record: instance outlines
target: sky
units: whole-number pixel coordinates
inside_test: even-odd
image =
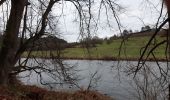
[[[155,25],[159,16],[161,8],[161,4],[160,0],[148,0],[151,2],[146,2],[146,0],[115,0],[116,3],[120,5],[123,9],[119,12],[118,11],[118,16],[120,20],[121,26],[122,24],[121,30],[128,29],[126,30],[140,31],[142,26],[149,25],[152,27]],[[56,9],[63,9],[57,11],[61,11],[56,13],[60,14],[62,13],[62,17],[60,17],[60,20],[58,26],[57,26],[60,32],[62,37],[60,38],[63,38],[69,42],[74,42],[78,41],[79,33],[79,22],[77,16],[76,10],[71,3],[66,3],[64,6],[58,5]],[[98,26],[98,30],[96,31],[91,31],[91,33],[93,33],[99,37],[102,38],[113,36],[115,34],[119,34],[120,32],[118,28],[118,26],[115,19],[113,17],[109,19],[110,26],[108,25],[105,11],[102,11],[100,19],[100,22]],[[95,2],[93,7],[92,8],[93,10],[92,11],[94,18],[97,16],[97,11],[98,13],[97,7],[98,9],[98,4],[99,3]]]
[[[159,0],[111,0],[113,1],[119,5],[120,5],[122,9],[117,12],[118,17],[120,21],[121,27],[121,32],[125,29],[135,31],[140,31],[142,26],[148,25],[152,27],[155,25],[159,16],[161,8],[161,1]],[[65,2],[61,1],[61,2],[56,4],[51,12],[56,15],[58,20],[57,29],[60,34],[59,37],[60,38],[64,39],[69,42],[75,42],[79,41],[80,37],[79,24],[79,16],[76,9],[73,4],[69,2]],[[93,36],[97,36],[101,38],[104,38],[109,37],[115,35],[119,35],[120,33],[118,25],[110,10],[107,11],[108,15],[107,17],[106,12],[103,8],[100,13],[100,17],[98,21],[97,27],[97,29],[93,20],[91,23],[91,35]],[[94,3],[92,4],[92,8],[91,12],[93,17],[96,22],[97,22],[100,3],[98,2],[101,0],[94,0]],[[83,9],[87,10],[87,7]],[[164,13],[166,12],[164,9]]]

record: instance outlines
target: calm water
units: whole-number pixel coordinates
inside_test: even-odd
[[[116,98],[116,100],[136,100],[134,97],[135,93],[136,93],[134,88],[133,85],[132,76],[128,76],[124,71],[125,70],[120,70],[116,69],[119,68],[122,66],[131,66],[136,65],[137,62],[128,62],[122,61],[118,68],[118,63],[114,61],[100,61],[76,60],[67,60],[63,62],[66,63],[70,66],[76,66],[76,70],[78,70],[76,74],[80,80],[77,83],[80,87],[86,89],[88,86],[90,82],[90,80],[93,74],[97,71],[97,73],[94,78],[92,82],[93,83],[92,88],[94,90],[100,91],[102,93],[106,95],[108,95],[114,98]],[[40,84],[40,77],[36,73],[32,71],[33,72],[24,72],[19,75],[19,76],[23,78],[19,79],[26,84],[39,86],[54,90],[69,90],[69,91],[78,89],[76,87],[68,84],[52,84],[49,86],[45,86]],[[55,81],[56,77],[50,78],[52,77],[48,76],[48,73],[42,73],[42,76],[43,82],[50,83],[56,82]],[[39,60],[43,62],[48,66],[54,66],[47,60]],[[29,65],[36,65],[36,62],[34,62],[30,61]],[[151,64],[153,67],[155,63],[151,63]]]

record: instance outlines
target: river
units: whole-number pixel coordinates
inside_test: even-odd
[[[76,66],[76,73],[78,78],[81,79],[76,83],[80,86],[79,87],[86,89],[87,88],[94,73],[97,72],[93,78],[92,80],[92,84],[91,89],[98,91],[104,94],[112,97],[116,99],[117,100],[136,100],[135,95],[137,95],[134,86],[134,84],[132,76],[126,75],[128,74],[124,72],[124,70],[119,69],[120,67],[125,66],[133,66],[137,64],[137,62],[131,61],[132,62],[123,61],[119,62],[120,64],[116,61],[101,61],[95,60],[91,61],[87,60],[66,60],[63,62],[68,64],[66,65],[72,66]],[[65,90],[72,91],[77,89],[79,89],[74,86],[67,84],[53,84],[46,86],[48,85],[42,85],[40,82],[40,78],[38,74],[37,75],[34,71],[28,72],[29,71],[21,73],[19,75],[21,81],[26,84],[39,86],[54,90]],[[55,83],[55,77],[51,78],[52,77],[49,77],[47,73],[41,72],[43,73],[42,76],[43,82],[51,83]],[[52,66],[54,65],[47,60],[40,60],[39,58],[39,62],[43,62],[44,63],[48,66]],[[30,61],[29,65],[35,64],[36,66],[36,62],[34,62]],[[154,62],[150,62],[151,67],[152,66],[156,66]]]

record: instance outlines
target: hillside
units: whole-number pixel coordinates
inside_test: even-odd
[[[28,49],[36,50],[40,51],[39,50],[43,51],[41,50],[53,50],[66,48],[64,47],[67,46],[67,41],[66,41],[63,39],[61,39],[55,36],[46,36],[48,37],[44,37],[37,40],[36,41],[29,44]]]
[[[113,38],[111,36],[110,40],[104,40],[101,42],[94,45],[87,47],[89,48],[84,48],[83,44],[78,43],[75,45],[70,47],[63,50],[62,51],[62,55],[59,56],[65,59],[89,59],[108,60],[119,60],[117,59],[126,60],[138,60],[140,56],[140,51],[144,50],[140,48],[142,48],[145,46],[152,35],[153,33],[153,31],[144,31],[146,32],[133,33],[127,36],[126,37],[123,43],[122,42],[123,40],[121,37]],[[53,50],[51,53],[49,51],[36,51],[32,52],[32,56],[37,57],[44,57],[48,58],[51,54],[55,57],[58,56],[58,51]],[[155,56],[159,59],[157,60],[165,60],[165,44],[163,44],[154,51]],[[163,40],[165,39],[165,31],[161,31],[157,37],[155,39],[156,43],[158,43]],[[150,60],[153,60],[153,56],[149,57]],[[153,43],[149,48],[151,49],[154,45]],[[121,42],[122,43],[122,47],[121,44]],[[26,55],[26,54],[27,53],[23,54]]]
[[[90,48],[89,49],[77,47],[75,48],[69,48],[65,50],[64,51],[64,58],[69,58],[73,59],[77,58],[86,59],[90,58],[91,59],[99,59],[108,60],[125,59],[134,60],[139,58],[140,56],[140,52],[141,48],[145,46],[150,38],[150,36],[144,36],[140,37],[130,37],[124,41],[123,45],[121,46],[122,39],[112,40],[108,45],[107,41],[105,41],[101,44],[97,44],[96,47]],[[156,57],[158,57],[160,59],[164,59],[165,57],[164,53],[165,51],[165,45],[163,45],[158,48],[157,48],[155,52],[154,52]],[[164,39],[165,39],[165,37],[157,36],[156,41],[159,42]],[[151,45],[150,48],[154,46],[152,45]],[[119,54],[120,51],[120,56]],[[121,49],[119,48],[121,47]]]

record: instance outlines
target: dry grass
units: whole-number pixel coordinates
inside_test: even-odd
[[[99,93],[95,91],[87,91],[81,90],[83,91],[77,91],[72,93],[68,92],[63,92],[49,91],[45,89],[39,88],[35,86],[30,86],[20,85],[16,85],[18,86],[6,87],[0,87],[0,100],[114,100],[109,97]]]

